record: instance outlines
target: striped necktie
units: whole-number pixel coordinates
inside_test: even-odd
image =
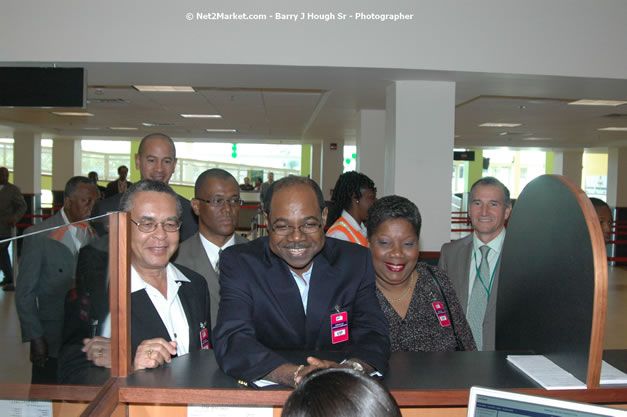
[[[490,249],[488,245],[484,245],[479,248],[481,255],[481,262],[478,269],[478,273],[475,278],[469,300],[467,314],[468,321],[476,343],[478,350],[481,350],[483,342],[482,336],[482,328],[489,296],[487,287],[490,283],[490,267],[487,258],[488,253]]]
[[[215,268],[214,268],[217,275],[219,276],[220,272],[219,267],[220,261],[220,257],[222,250],[223,249],[219,249],[218,256],[218,258],[215,265]]]

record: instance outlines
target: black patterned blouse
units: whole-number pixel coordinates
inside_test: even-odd
[[[458,350],[457,343],[453,330],[453,326],[463,350],[477,350],[471,331],[462,308],[448,278],[444,272],[433,266],[420,262],[416,266],[418,273],[418,278],[405,319],[401,318],[380,290],[376,288],[376,294],[380,305],[389,323],[392,352],[403,351],[451,351]],[[452,312],[452,317],[446,308],[440,292],[430,275],[428,267],[438,280],[447,298],[448,304]],[[452,318],[453,324],[449,323]]]

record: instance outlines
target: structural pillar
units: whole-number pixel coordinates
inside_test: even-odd
[[[30,131],[15,131],[13,136],[14,138],[14,183],[21,189],[27,203],[27,214],[38,214],[41,210],[41,135]]]
[[[357,149],[356,169],[369,177],[381,189],[383,188],[385,172],[384,166],[381,162],[381,155],[384,155],[385,149],[385,132],[386,110],[360,110],[358,114],[357,129],[357,137],[356,141]]]
[[[322,184],[321,180],[322,158],[322,145],[319,143],[315,143],[311,145],[311,176],[310,178],[320,185]]]
[[[335,185],[339,176],[343,173],[343,149],[344,143],[342,139],[331,139],[323,141],[322,145],[322,163],[321,182],[319,183],[322,189],[325,200],[330,200],[331,196],[331,191]]]
[[[72,177],[76,175],[82,175],[87,176],[87,172],[81,173],[81,149],[79,140],[70,139],[54,138],[52,153],[52,189],[53,193],[64,190],[66,182]]]
[[[578,149],[576,150],[558,151],[554,152],[553,169],[553,173],[566,177],[574,182],[581,188],[582,183],[583,155],[583,150]]]
[[[398,194],[414,202],[420,210],[423,219],[420,240],[420,249],[424,251],[439,251],[442,244],[450,241],[451,203],[455,113],[455,82],[415,81],[398,81],[387,87],[386,96],[385,178],[382,195]]]
[[[621,148],[608,148],[608,169],[607,192],[607,202],[612,208],[617,207],[627,207],[627,147]]]

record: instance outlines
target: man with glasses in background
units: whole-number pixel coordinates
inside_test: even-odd
[[[240,190],[237,180],[228,172],[222,169],[215,168],[204,171],[197,179],[195,185],[195,196],[191,202],[192,209],[199,219],[199,231],[181,244],[174,262],[183,265],[200,274],[206,279],[211,297],[211,304],[212,328],[215,327],[218,309],[220,288],[219,281],[219,260],[221,252],[227,248],[234,245],[248,242],[247,239],[234,232],[238,222],[239,212],[242,201],[240,197]]]
[[[389,332],[386,320],[376,301],[373,265],[369,250],[361,246],[331,238],[325,239],[323,227],[327,214],[321,190],[315,182],[306,178],[291,176],[277,181],[269,188],[264,206],[269,236],[257,239],[245,245],[238,245],[224,251],[221,257],[220,270],[221,298],[215,334],[215,351],[218,364],[228,374],[247,383],[259,384],[261,379],[287,386],[295,386],[306,375],[316,369],[334,367],[350,368],[367,374],[386,371],[390,350]],[[322,350],[343,351],[341,363],[310,357],[300,363],[291,362],[276,351],[317,351]]]

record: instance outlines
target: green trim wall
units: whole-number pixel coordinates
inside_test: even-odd
[[[301,171],[300,175],[306,177],[311,175],[311,163],[312,145],[301,145]]]

